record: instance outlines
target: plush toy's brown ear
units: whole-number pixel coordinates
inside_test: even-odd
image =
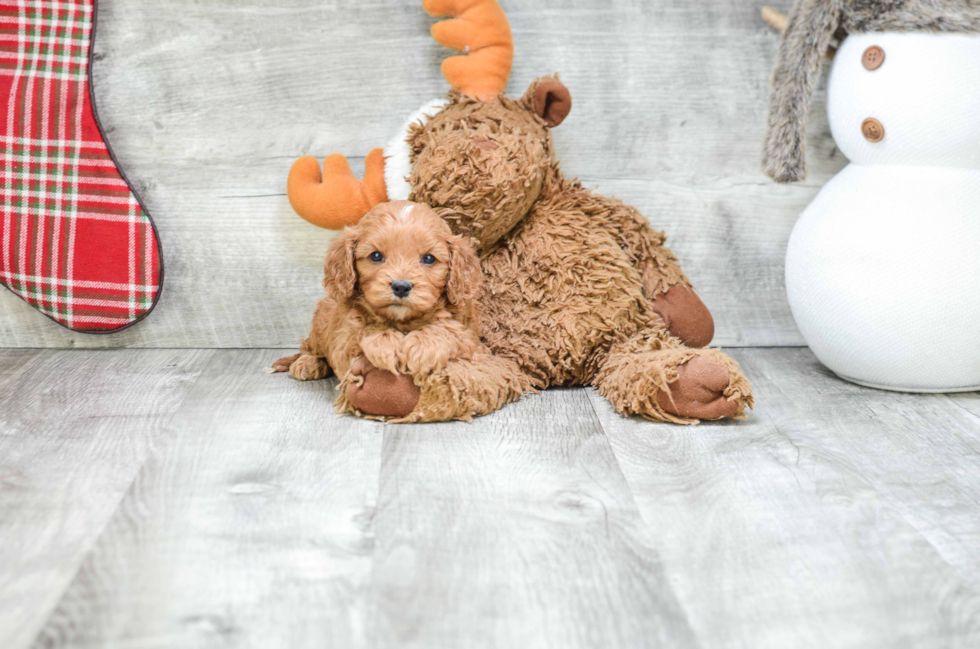
[[[325,260],[323,285],[334,296],[341,299],[347,299],[353,296],[357,283],[357,276],[355,264],[355,249],[359,232],[354,228],[348,227],[332,241]]]
[[[572,99],[569,90],[556,78],[544,77],[534,81],[524,96],[524,101],[528,108],[544,119],[549,127],[556,127],[566,118],[572,108]]]
[[[446,284],[446,294],[450,303],[459,306],[478,297],[481,290],[482,272],[479,260],[470,243],[465,239],[459,236],[452,236],[448,242],[450,254],[449,265],[449,272]]]

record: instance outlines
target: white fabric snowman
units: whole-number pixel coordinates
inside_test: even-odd
[[[846,35],[835,55],[828,87],[828,116],[835,143],[851,163],[833,178],[802,214],[789,240],[786,262],[786,283],[790,306],[799,329],[819,360],[842,378],[868,386],[904,391],[935,392],[980,390],[980,35],[971,32],[980,22],[980,5],[962,1],[969,22],[959,33],[938,33],[927,28],[893,32],[885,9],[875,16],[883,29]],[[825,16],[792,16],[774,76],[773,104],[765,155],[765,169],[779,181],[795,180],[803,175],[803,129],[794,105],[786,111],[785,72],[793,66],[781,68],[803,30],[816,24],[827,33]],[[843,9],[837,27],[867,17],[868,3],[862,2],[857,20]],[[807,97],[816,77],[802,80]]]

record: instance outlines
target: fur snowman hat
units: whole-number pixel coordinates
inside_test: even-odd
[[[778,182],[793,182],[806,178],[805,146],[807,118],[811,96],[819,78],[821,60],[836,33],[849,34],[892,31],[906,32],[911,31],[962,33],[980,33],[980,0],[796,0],[780,45],[771,81],[772,87],[768,125],[763,154],[763,168],[768,175]]]

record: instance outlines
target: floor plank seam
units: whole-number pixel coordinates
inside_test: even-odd
[[[52,620],[55,613],[59,610],[65,597],[75,583],[83,567],[103,539],[110,526],[114,522],[122,504],[129,498],[146,465],[166,443],[162,438],[176,436],[169,433],[171,424],[181,410],[188,397],[194,392],[194,388],[201,382],[201,378],[207,369],[210,356],[202,361],[195,377],[184,390],[183,395],[172,411],[160,425],[160,441],[148,440],[147,454],[136,468],[126,489],[121,490],[119,499],[115,503],[111,514],[106,517],[97,534],[93,535],[91,542],[83,553],[79,557],[77,564],[71,574],[71,578],[65,581],[65,585],[47,613],[31,643],[31,647],[37,646]],[[209,351],[207,350],[192,350],[196,351]]]
[[[980,424],[980,416],[961,404],[950,394],[945,394],[946,399],[958,409],[970,417],[968,418],[975,420]],[[980,392],[973,393],[955,393],[959,395],[966,394],[980,394]],[[979,426],[977,430],[980,430]]]

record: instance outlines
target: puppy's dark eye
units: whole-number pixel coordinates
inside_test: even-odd
[[[374,262],[379,263],[383,262],[385,258],[383,254],[378,251],[374,251],[369,255],[369,259]]]
[[[422,263],[425,265],[432,265],[437,261],[435,257],[431,254],[427,254],[422,257]]]

